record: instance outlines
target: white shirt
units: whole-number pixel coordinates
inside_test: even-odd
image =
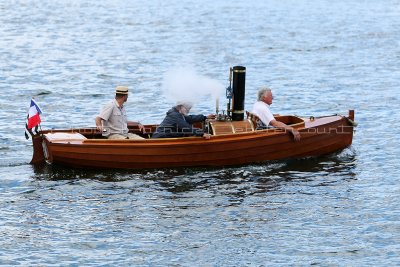
[[[262,101],[258,101],[254,104],[253,108],[252,113],[259,117],[259,118],[267,127],[273,119],[274,121],[275,119],[269,108],[269,105]]]
[[[119,106],[118,102],[114,99],[114,100],[104,106],[99,116],[101,118],[104,120],[104,127],[107,131],[103,133],[104,136],[108,136],[111,134],[119,134],[127,136],[128,132],[127,121],[127,114],[123,105]]]

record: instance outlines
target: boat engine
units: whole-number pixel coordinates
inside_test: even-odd
[[[213,135],[220,135],[238,133],[244,133],[256,131],[252,121],[249,119],[245,119],[244,115],[245,113],[244,105],[245,101],[245,82],[246,68],[242,66],[236,66],[230,68],[229,85],[226,89],[226,97],[228,101],[227,106],[227,114],[225,115],[222,109],[222,114],[218,114],[218,99],[217,102],[217,113],[216,120],[209,121],[209,128]],[[232,102],[232,108],[230,107]]]

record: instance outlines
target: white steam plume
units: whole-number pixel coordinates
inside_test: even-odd
[[[178,67],[172,69],[167,72],[164,76],[162,87],[163,92],[166,97],[170,100],[175,102],[180,101],[186,101],[194,103],[198,102],[202,98],[206,96],[211,95],[212,99],[215,104],[215,100],[221,96],[225,90],[225,88],[222,83],[221,83],[216,80],[197,74],[193,68],[189,67]]]

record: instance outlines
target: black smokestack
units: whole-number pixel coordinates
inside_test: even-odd
[[[244,111],[245,89],[245,84],[246,68],[242,66],[236,66],[234,67],[233,68],[233,83],[232,87],[233,95],[233,99],[232,120],[235,121],[240,121],[244,119]]]

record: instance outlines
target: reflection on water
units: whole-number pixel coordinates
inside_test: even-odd
[[[40,234],[30,230],[21,231],[10,229],[13,234],[30,239],[39,238],[44,235],[50,235],[62,246],[66,244],[61,238],[66,230],[73,234],[69,237],[75,245],[87,253],[89,248],[94,249],[111,240],[124,240],[131,234],[129,240],[137,245],[124,249],[118,255],[125,254],[130,249],[139,254],[145,254],[157,247],[159,257],[169,260],[170,255],[191,247],[194,251],[186,251],[192,258],[202,251],[209,255],[216,247],[222,265],[227,262],[241,261],[240,252],[235,260],[223,255],[232,255],[233,251],[249,249],[266,253],[277,243],[284,247],[286,235],[290,235],[297,242],[304,246],[311,237],[320,247],[326,240],[314,238],[308,224],[320,225],[319,218],[336,210],[346,210],[350,200],[342,194],[345,184],[355,179],[357,166],[357,153],[350,148],[338,153],[320,157],[298,160],[274,161],[266,163],[224,168],[209,168],[148,170],[140,171],[125,170],[102,171],[64,168],[59,166],[44,166],[36,168],[32,177],[33,189],[21,193],[14,201],[17,209],[30,209],[20,218],[26,224],[35,225],[42,230]],[[320,187],[328,187],[319,203],[309,201],[326,190]],[[318,226],[332,239],[333,234],[323,224]],[[303,229],[299,236],[292,236],[289,232],[298,229]],[[65,215],[58,214],[57,210],[68,211]],[[228,250],[220,248],[232,242]],[[263,257],[254,260],[262,265]],[[199,259],[200,265],[207,265],[205,261]],[[108,250],[113,250],[113,245],[108,244]],[[82,218],[82,224],[75,218]],[[183,260],[182,256],[177,256],[179,261]],[[134,258],[129,259],[137,263]],[[114,245],[119,246],[120,241]]]
[[[163,188],[173,193],[179,193],[206,188],[213,185],[251,183],[256,184],[259,189],[271,190],[282,182],[287,182],[293,180],[311,180],[315,177],[322,177],[326,176],[347,179],[355,176],[354,170],[356,166],[356,153],[350,147],[342,151],[325,156],[267,162],[263,163],[231,167],[211,168],[182,168],[151,170],[107,170],[85,169],[72,169],[64,166],[43,164],[38,166],[32,166],[34,171],[33,179],[40,180],[53,180],[51,181],[82,179],[89,179],[114,183],[129,180],[140,179],[153,181],[159,184]],[[330,183],[326,181],[321,183],[322,186],[325,182]]]

